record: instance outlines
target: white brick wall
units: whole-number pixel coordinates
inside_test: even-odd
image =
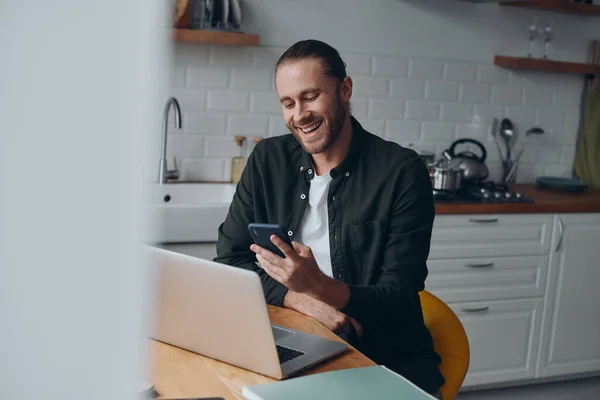
[[[341,52],[354,83],[352,102],[353,113],[368,130],[375,134],[418,150],[436,151],[438,155],[455,139],[465,137],[481,140],[488,150],[489,165],[493,177],[499,177],[500,169],[498,154],[490,133],[490,124],[493,118],[510,117],[521,135],[535,123],[546,130],[546,136],[530,137],[518,177],[519,181],[531,182],[539,174],[569,175],[575,154],[575,140],[579,117],[579,95],[582,82],[579,77],[506,70],[484,63],[360,53]],[[168,154],[182,159],[182,179],[223,181],[230,179],[230,158],[239,154],[233,135],[248,136],[246,153],[253,147],[253,137],[275,136],[288,133],[273,82],[274,63],[285,49],[268,47],[246,48],[178,45],[175,52],[175,65],[171,73],[171,87],[164,93],[179,98],[184,115],[182,132],[170,127]]]

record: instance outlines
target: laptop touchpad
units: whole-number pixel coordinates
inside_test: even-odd
[[[275,341],[278,341],[290,335],[295,334],[293,333],[295,332],[284,329],[272,326],[272,329]]]

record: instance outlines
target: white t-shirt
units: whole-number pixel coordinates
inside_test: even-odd
[[[327,202],[329,187],[332,180],[332,176],[328,173],[321,176],[315,175],[313,179],[311,180],[307,206],[299,229],[299,233],[297,241],[311,248],[316,261],[321,271],[329,277],[333,277],[332,267],[330,253],[329,231],[328,224],[328,206]]]

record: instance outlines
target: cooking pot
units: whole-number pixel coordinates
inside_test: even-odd
[[[437,163],[428,167],[433,190],[438,191],[458,191],[462,186],[464,171],[463,169],[452,166],[447,160],[439,160]]]
[[[451,166],[462,169],[464,172],[463,179],[466,181],[481,181],[486,179],[489,175],[489,171],[485,163],[487,152],[485,146],[480,142],[473,139],[465,138],[454,141],[449,148],[442,153],[450,163]],[[481,155],[477,155],[470,151],[463,151],[457,154],[455,150],[457,146],[466,143],[471,143],[479,147]]]

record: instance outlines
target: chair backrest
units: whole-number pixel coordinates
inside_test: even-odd
[[[469,366],[470,358],[470,351],[468,339],[466,333],[462,324],[456,315],[444,302],[434,295],[426,291],[419,292],[425,324],[432,336],[435,350],[442,359],[439,369],[446,381],[440,390],[444,400],[453,400],[458,393],[463,383]]]

